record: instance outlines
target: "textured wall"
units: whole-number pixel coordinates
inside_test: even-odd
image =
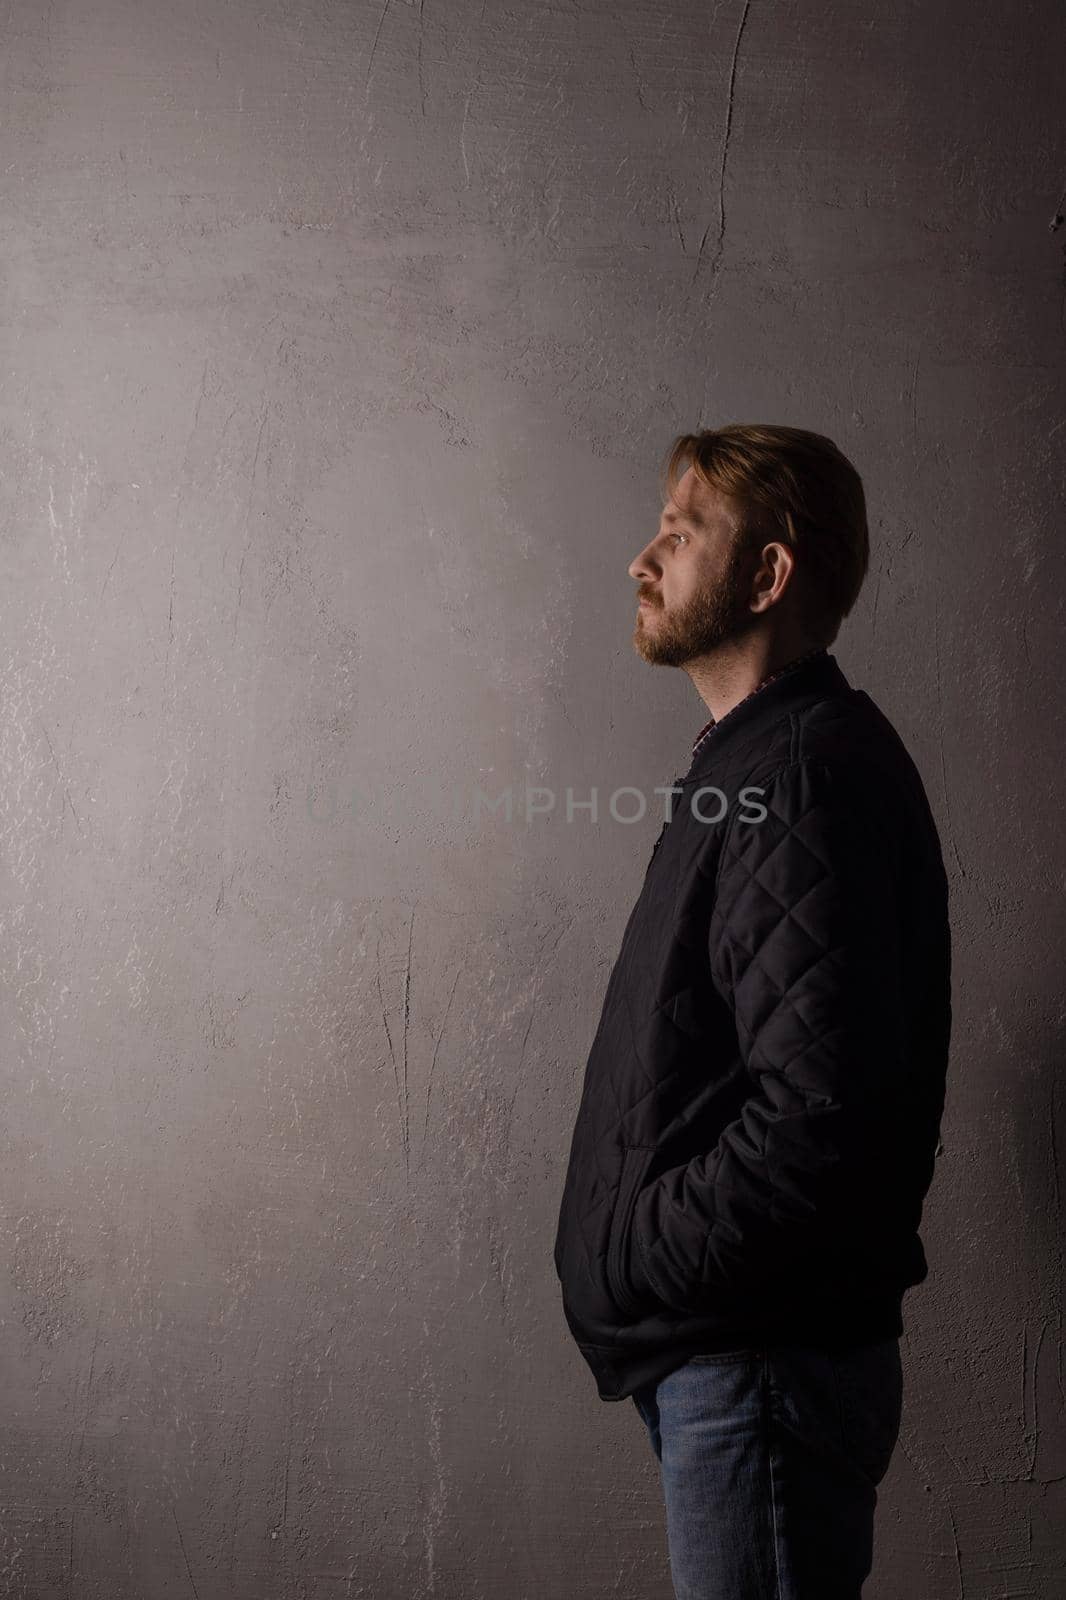
[[[1061,1595],[1066,1468],[1062,1418],[1061,999],[1062,520],[1066,248],[1061,8],[789,3],[407,3],[10,0],[3,7],[0,719],[0,1223],[0,1595],[6,1600],[595,1599],[670,1595],[655,1459],[633,1408],[601,1404],[562,1322],[550,1250],[572,1117],[604,982],[659,822],[471,813],[474,787],[587,791],[670,782],[706,712],[683,675],[646,668],[633,653],[630,559],[655,527],[658,459],[677,429],[729,420],[785,421],[830,432],[865,475],[876,547],[870,581],[835,653],[911,743],[942,829],[956,916],[956,1027],[949,1109],[925,1235],[934,1275],[908,1298],[904,1436],[883,1491],[873,1600]]]

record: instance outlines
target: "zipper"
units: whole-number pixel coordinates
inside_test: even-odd
[[[655,841],[649,859],[649,868],[660,847],[667,831],[674,818],[677,803],[681,797],[679,794],[672,794],[671,815],[663,824],[658,836]],[[671,790],[682,790],[681,780],[675,779],[673,785],[670,786]]]

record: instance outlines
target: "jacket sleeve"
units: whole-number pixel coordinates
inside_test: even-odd
[[[812,1257],[862,1233],[878,1195],[878,1169],[905,1046],[896,847],[874,779],[856,783],[849,768],[799,760],[771,777],[762,788],[763,820],[747,821],[750,811],[734,810],[722,850],[709,929],[709,979],[734,1016],[738,1055],[750,1081],[750,1096],[710,1150],[659,1174],[639,1193],[632,1215],[627,1263],[634,1292],[687,1312],[728,1301],[733,1294],[767,1293],[803,1274]]]

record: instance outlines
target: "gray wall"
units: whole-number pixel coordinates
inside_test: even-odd
[[[683,675],[649,669],[633,653],[630,559],[656,525],[658,460],[675,430],[733,420],[778,420],[830,432],[865,475],[875,548],[870,581],[835,653],[908,738],[942,829],[956,922],[956,1030],[944,1149],[924,1231],[933,1276],[907,1299],[905,1430],[882,1495],[872,1600],[1053,1596],[1065,1570],[1061,1273],[1063,838],[1060,816],[1065,225],[1050,229],[1065,181],[1061,8],[780,4],[392,4],[12,1],[3,8],[0,809],[2,1160],[0,1591],[6,1600],[289,1600],[669,1596],[658,1474],[634,1409],[601,1404],[563,1323],[550,1251],[570,1128],[604,982],[659,822],[472,813],[473,790],[588,789],[670,782],[706,712]]]

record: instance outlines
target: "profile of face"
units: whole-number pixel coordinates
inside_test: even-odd
[[[738,536],[739,508],[729,497],[696,477],[691,467],[682,475],[662,512],[658,533],[628,567],[629,575],[638,581],[638,615],[633,636],[634,649],[649,663],[679,667],[747,634],[765,618],[763,608],[753,609],[753,580],[759,564],[759,552]]]

